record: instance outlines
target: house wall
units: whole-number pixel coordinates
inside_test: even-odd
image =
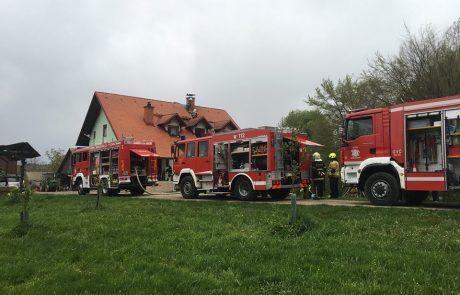
[[[90,139],[89,145],[96,145],[109,142],[117,141],[117,139],[103,110],[101,110],[90,134],[91,138]],[[105,138],[104,136],[103,138],[103,125],[107,124],[107,129]],[[95,130],[96,132],[96,136],[94,139],[93,136]]]

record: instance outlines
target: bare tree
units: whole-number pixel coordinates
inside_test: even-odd
[[[425,27],[416,37],[406,26],[407,37],[401,46],[398,56],[386,57],[377,52],[374,61],[369,63],[369,70],[363,72],[362,79],[370,82],[372,96],[378,98],[382,103],[389,104],[407,102],[431,98],[460,94],[460,21],[459,19],[443,34],[439,34],[430,26]]]

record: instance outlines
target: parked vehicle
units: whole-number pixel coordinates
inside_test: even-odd
[[[0,176],[0,187],[16,188],[20,188],[21,182],[22,181],[20,176],[14,176],[8,175],[10,176]]]
[[[349,113],[346,117],[342,139],[341,158],[343,163],[341,178],[346,185],[354,185],[364,192],[372,203],[378,205],[393,205],[403,198],[411,203],[419,203],[426,199],[430,191],[460,191],[460,96],[453,96],[395,105],[390,107],[356,111]]]
[[[57,191],[58,187],[58,182],[55,178],[55,177],[54,173],[50,172],[46,172],[42,174],[42,177],[40,183],[40,191],[45,192],[53,192]]]
[[[310,182],[309,158],[306,151],[306,145],[320,145],[308,140],[306,134],[300,134],[293,138],[292,134],[276,128],[260,128],[234,131],[205,137],[181,140],[175,143],[173,150],[174,154],[173,177],[173,182],[184,198],[194,198],[203,192],[231,192],[241,200],[253,200],[259,195],[269,194],[273,199],[283,199],[288,196],[291,188],[308,186]],[[283,153],[283,145],[294,140],[299,143],[298,148],[292,153]],[[296,176],[293,166],[299,162],[299,169]]]
[[[152,143],[128,143],[121,141],[94,146],[78,148],[72,152],[72,185],[77,188],[79,194],[83,195],[87,193],[92,189],[97,189],[98,185],[101,184],[103,193],[107,195],[116,195],[123,189],[129,190],[132,195],[140,195],[144,193],[144,188],[157,182],[157,155],[155,152],[155,145]]]

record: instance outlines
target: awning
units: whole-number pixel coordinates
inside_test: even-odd
[[[314,146],[323,147],[323,145],[316,143],[305,138],[302,138],[305,136],[299,135],[301,136],[297,136],[296,141],[300,143],[301,144],[308,146]],[[283,134],[283,138],[287,139],[292,140],[292,134]]]
[[[142,149],[132,149],[129,151],[131,151],[136,154],[142,157],[158,157],[158,154],[152,152],[148,150]]]

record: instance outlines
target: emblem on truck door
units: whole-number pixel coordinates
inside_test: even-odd
[[[359,158],[360,154],[360,153],[359,149],[355,148],[354,147],[351,151],[351,158]]]

